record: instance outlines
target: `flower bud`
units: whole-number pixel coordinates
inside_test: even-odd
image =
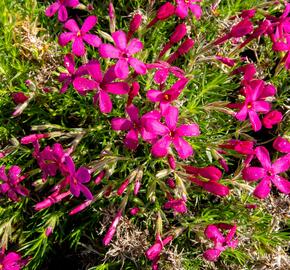
[[[168,162],[171,169],[174,170],[176,169],[176,163],[174,158],[170,153],[168,156]]]
[[[41,139],[49,137],[48,136],[48,134],[33,134],[26,136],[22,138],[21,139],[21,144],[27,144],[32,143],[36,141]]]
[[[275,125],[281,122],[283,117],[282,113],[276,110],[274,110],[266,114],[262,120],[263,126],[269,129],[270,129]]]
[[[120,197],[122,195],[129,184],[130,182],[128,178],[120,185],[120,186],[118,190],[117,189],[117,193]]]
[[[172,16],[175,12],[175,6],[170,3],[171,2],[167,2],[159,8],[156,15],[157,19],[162,20],[164,20]]]
[[[273,148],[280,152],[285,153],[290,153],[290,141],[289,141],[286,139],[279,136],[279,137],[276,138],[273,144]]]
[[[101,183],[101,182],[104,177],[106,173],[105,169],[104,171],[103,169],[97,176],[95,180],[94,181],[94,182],[96,185],[100,183]]]
[[[129,32],[133,34],[134,33],[137,31],[140,26],[142,22],[142,15],[140,14],[135,14],[130,24],[129,28]]]
[[[25,102],[27,99],[28,101],[28,97],[22,92],[15,92],[17,93],[13,93],[12,96],[13,101],[17,104],[21,104]]]
[[[92,200],[88,200],[83,203],[79,205],[72,210],[70,211],[69,215],[73,215],[80,212],[81,211],[88,207],[92,202]]]
[[[118,211],[114,219],[105,236],[103,239],[103,244],[106,246],[110,243],[116,231],[117,226],[121,218],[122,214],[122,212],[120,211]]]
[[[137,207],[135,207],[130,210],[130,214],[134,216],[135,215],[141,210]]]
[[[187,32],[186,25],[183,23],[182,23],[178,25],[177,26],[174,31],[170,38],[170,40],[171,44],[177,43],[185,36]]]

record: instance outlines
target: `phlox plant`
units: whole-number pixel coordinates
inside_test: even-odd
[[[93,252],[94,269],[106,269],[100,267],[121,267],[149,269],[241,269],[246,263],[251,270],[262,254],[277,247],[283,250],[285,216],[272,210],[267,204],[286,199],[290,192],[288,176],[290,165],[289,105],[285,105],[289,96],[290,42],[290,4],[283,1],[249,3],[229,16],[220,15],[228,7],[221,1],[184,0],[168,1],[141,1],[92,3],[88,1],[59,0],[40,4],[43,13],[38,14],[44,27],[55,39],[60,55],[51,80],[45,89],[40,89],[37,80],[28,79],[21,90],[12,93],[8,116],[4,115],[1,121],[13,122],[11,140],[0,143],[0,212],[3,217],[0,221],[0,269],[54,269],[54,245],[60,250],[68,244],[68,253],[73,248],[81,251],[82,247]],[[85,260],[69,269],[88,269]],[[146,245],[138,243],[137,234],[144,234]],[[140,257],[136,260],[137,247],[142,250]],[[136,248],[129,252],[136,240]],[[64,262],[56,262],[59,268]],[[276,227],[272,224],[278,219]]]

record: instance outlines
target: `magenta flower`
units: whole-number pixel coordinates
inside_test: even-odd
[[[134,69],[136,73],[144,75],[146,72],[146,66],[143,62],[131,56],[137,53],[143,49],[143,45],[141,41],[135,38],[131,39],[128,44],[126,33],[120,30],[113,33],[112,36],[115,44],[115,48],[112,44],[102,44],[99,48],[99,52],[101,57],[106,58],[113,58],[118,60],[115,66],[115,73],[118,78],[122,79],[126,79],[129,73],[129,69],[128,64]]]
[[[145,123],[148,131],[162,136],[163,137],[153,144],[151,151],[152,155],[156,157],[164,157],[168,154],[170,145],[172,144],[176,150],[180,158],[185,159],[193,154],[193,150],[191,146],[188,142],[183,139],[184,136],[190,136],[188,137],[197,136],[200,134],[199,128],[197,124],[181,125],[177,128],[178,115],[179,113],[177,108],[170,106],[167,110],[165,116],[165,121],[166,125],[162,124],[157,120],[151,119]]]
[[[58,20],[62,22],[64,22],[67,20],[68,16],[67,10],[66,7],[70,7],[74,8],[79,5],[79,1],[77,0],[57,0],[56,2],[52,4],[46,9],[45,14],[46,16],[51,17],[57,12],[58,12]]]
[[[149,28],[153,26],[155,24],[160,20],[163,21],[167,19],[173,15],[174,15],[175,11],[175,6],[169,2],[165,2],[162,6],[161,5],[157,11],[155,18],[147,25],[147,28]]]
[[[222,178],[222,172],[217,168],[213,166],[208,166],[203,168],[199,168],[191,166],[185,166],[186,172],[188,174],[193,175],[188,178],[188,179],[192,182],[202,187],[209,192],[219,196],[226,196],[230,193],[228,187],[223,185],[217,182]]]
[[[273,144],[274,149],[275,149],[280,152],[285,153],[290,153],[290,141],[289,141],[286,139],[279,136],[278,136],[275,140]]]
[[[71,40],[72,42],[72,52],[77,56],[83,56],[86,52],[85,46],[84,43],[85,42],[94,47],[99,47],[101,43],[101,39],[96,35],[95,35],[88,33],[95,25],[97,22],[97,17],[95,16],[90,16],[85,19],[85,20],[81,28],[79,28],[79,27],[75,20],[71,19],[67,21],[64,25],[64,29],[65,28],[71,32],[66,32],[62,33],[59,37],[59,43],[62,47],[63,46],[67,45]]]
[[[254,142],[252,141],[231,140],[230,140],[225,144],[219,146],[222,148],[229,149],[231,149],[241,154],[248,155],[254,154],[254,152],[255,152],[253,148],[254,146]]]
[[[262,167],[248,167],[243,170],[243,178],[247,181],[256,181],[262,179],[255,189],[253,194],[257,197],[261,199],[265,198],[269,195],[271,188],[272,182],[276,186],[279,191],[286,194],[290,194],[290,182],[279,175],[279,174],[288,170],[290,166],[290,156],[288,155],[282,157],[278,159],[271,163],[270,156],[268,151],[265,147],[261,146],[256,148],[255,152],[258,159]]]
[[[233,239],[235,235],[237,227],[236,225],[232,225],[220,223],[218,224],[212,224],[207,226],[204,233],[206,237],[214,242],[214,244],[213,248],[206,250],[203,255],[206,260],[212,261],[216,261],[222,252],[228,248],[236,248],[238,244],[238,240],[234,239]],[[225,237],[221,231],[222,230],[227,230],[229,231]]]
[[[273,110],[265,115],[265,116],[262,120],[263,126],[270,129],[274,127],[272,126],[275,125],[281,122],[283,118],[283,117],[282,113],[276,110]]]
[[[169,63],[162,61],[158,61],[158,62],[146,65],[148,69],[157,69],[157,70],[154,75],[154,79],[155,83],[160,84],[164,84],[166,81],[170,73],[172,73],[175,77],[180,79],[184,79],[184,75],[185,75],[183,70],[177,67],[173,66],[172,67]]]
[[[2,182],[2,184],[0,184],[0,193],[5,194],[12,200],[15,201],[19,201],[18,194],[25,197],[29,195],[29,190],[22,186],[21,184],[19,183],[25,179],[25,176],[20,176],[21,170],[21,168],[15,165],[11,166],[11,167],[8,172],[8,176],[5,171],[5,167],[4,165],[0,167],[0,179]]]
[[[22,260],[21,256],[17,253],[13,252],[9,252],[6,256],[3,252],[0,252],[0,269],[3,270],[19,270],[27,264],[27,260]]]
[[[175,12],[175,14],[181,18],[182,19],[186,18],[188,15],[188,9],[190,9],[193,14],[196,18],[198,20],[200,19],[202,14],[202,10],[200,6],[193,3],[201,2],[201,0],[176,0],[177,6]]]
[[[89,201],[93,199],[93,197],[90,191],[83,183],[87,183],[90,181],[91,177],[89,171],[89,170],[84,167],[80,167],[76,172],[75,168],[75,164],[70,156],[66,156],[65,159],[65,163],[67,167],[69,173],[66,179],[70,184],[70,190],[73,195],[77,197],[79,197],[81,191]]]
[[[232,59],[225,57],[221,57],[223,56],[216,55],[215,57],[217,60],[230,67],[233,67],[235,65],[235,61]]]
[[[172,86],[169,90],[163,92],[161,91],[152,89],[148,91],[146,95],[149,100],[153,102],[159,102],[162,115],[164,115],[164,114],[169,107],[171,103],[172,102],[178,98],[182,91],[186,86],[187,82],[188,84],[188,79],[184,78],[179,80],[175,83]]]
[[[74,87],[80,94],[85,95],[87,91],[92,90],[96,91],[94,98],[94,103],[98,102],[101,113],[107,113],[111,112],[112,108],[112,102],[109,93],[123,95],[129,93],[129,87],[127,83],[123,82],[113,82],[116,77],[114,71],[114,66],[110,67],[103,76],[100,65],[97,60],[91,60],[86,66],[88,72],[94,80],[81,77],[76,78],[73,83]]]
[[[244,90],[245,98],[246,98],[244,103],[240,105],[241,107],[240,111],[234,116],[240,121],[245,121],[248,115],[252,126],[253,130],[256,131],[260,130],[262,126],[258,113],[265,114],[271,110],[271,104],[265,100],[266,97],[273,96],[276,92],[275,86],[269,85],[265,85],[264,81],[260,80],[252,80],[245,86]]]
[[[61,90],[60,88],[60,93],[62,93],[66,92],[69,86],[69,85],[73,83],[75,79],[88,73],[85,65],[82,66],[77,69],[75,69],[75,67],[74,56],[71,54],[67,54],[64,58],[64,66],[66,67],[67,71],[66,73],[60,73],[59,80],[59,81],[63,83]]]
[[[16,92],[12,94],[12,98],[15,104],[21,104],[28,100],[30,98],[28,97],[22,92]]]
[[[150,141],[156,138],[158,136],[154,133],[149,133],[144,127],[144,122],[149,119],[160,120],[160,114],[156,110],[143,115],[140,119],[138,108],[132,104],[125,109],[130,119],[124,118],[112,118],[111,125],[113,130],[120,130],[124,131],[129,130],[124,140],[124,144],[128,149],[135,150],[138,146],[139,142],[138,135],[140,133],[143,139],[147,141]]]
[[[61,201],[68,196],[72,194],[71,193],[70,191],[65,191],[67,192],[61,193],[59,195],[59,192],[55,192],[51,195],[49,196],[44,200],[38,203],[34,206],[34,208],[36,211],[40,211],[41,210],[49,207]]]
[[[109,245],[109,244],[111,241],[116,231],[118,223],[119,223],[122,216],[122,211],[118,211],[115,217],[106,234],[104,238],[103,239],[103,243],[105,246]]]
[[[169,201],[164,204],[164,208],[167,209],[173,209],[175,214],[178,213],[182,213],[182,214],[187,212],[186,202],[182,199],[169,199]]]

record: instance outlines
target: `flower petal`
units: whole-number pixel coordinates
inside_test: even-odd
[[[78,77],[80,78],[76,78],[73,82],[73,85],[76,90],[81,94],[83,95],[86,94],[87,91],[97,89],[98,87],[98,83],[92,80],[91,80],[84,78]]]
[[[248,106],[244,105],[239,112],[235,114],[235,117],[240,121],[245,121],[247,117],[248,111],[247,107]]]
[[[200,6],[196,4],[190,4],[190,6],[189,7],[191,11],[198,21],[201,17],[202,15],[202,10]]]
[[[93,200],[93,196],[91,192],[86,186],[81,184],[79,187],[80,190],[84,195],[87,199],[88,200]]]
[[[78,5],[79,5],[79,0],[64,0],[64,4],[65,6],[74,8],[75,7]]]
[[[129,73],[129,69],[127,61],[124,59],[119,59],[115,66],[115,73],[117,77],[121,79],[125,79],[127,78]]]
[[[5,166],[4,165],[0,167],[0,180],[2,180],[6,182],[8,179],[8,178],[5,171]]]
[[[114,83],[109,83],[104,85],[102,89],[108,92],[113,94],[120,95],[128,94],[128,93],[130,89],[127,83],[123,82],[112,82]]]
[[[257,112],[266,113],[270,111],[271,109],[271,104],[265,101],[256,101],[252,103],[253,109]]]
[[[171,145],[171,140],[170,136],[166,135],[160,139],[154,144],[153,145],[151,151],[152,155],[156,157],[164,157],[168,154],[170,143]]]
[[[213,166],[209,166],[202,168],[198,168],[198,174],[205,178],[209,179],[213,181],[217,181],[221,179],[222,175],[222,172],[217,168]]]
[[[131,66],[132,66],[136,73],[144,75],[147,71],[146,66],[143,62],[135,58],[131,58],[133,57],[129,58],[129,61],[128,61]]]
[[[253,195],[261,199],[262,199],[266,198],[269,194],[271,190],[271,182],[269,178],[268,177],[264,177],[261,182],[257,185],[253,193]]]
[[[82,39],[90,45],[97,48],[101,45],[102,41],[101,40],[97,35],[90,34],[86,34],[81,38],[84,38]]]
[[[96,60],[91,60],[86,64],[86,68],[88,72],[93,78],[96,82],[101,83],[103,78],[100,63]]]
[[[126,108],[126,112],[127,112],[130,118],[133,122],[138,123],[139,121],[139,109],[135,106],[132,104]]]
[[[210,249],[206,250],[203,254],[203,256],[206,260],[211,261],[217,261],[217,260],[219,257],[221,253],[221,250],[215,249]]]
[[[85,20],[81,28],[82,33],[86,33],[92,29],[95,25],[97,22],[97,17],[92,15],[90,16],[88,16]]]
[[[132,128],[133,126],[131,121],[125,118],[113,118],[111,121],[111,125],[112,129],[117,131],[120,130],[128,130]]]
[[[270,169],[271,167],[271,163],[270,156],[268,151],[265,147],[261,146],[260,146],[255,149],[255,153],[262,166],[266,169]]]
[[[18,166],[15,165],[11,166],[11,167],[8,172],[8,174],[10,181],[12,184],[16,184],[18,180],[19,176],[19,175],[21,172],[21,168]]]
[[[113,33],[112,32],[112,37],[117,47],[122,50],[125,50],[127,46],[127,37],[124,31],[120,30],[118,31],[117,31]]]
[[[190,144],[182,138],[180,137],[176,137],[173,139],[173,143],[176,150],[180,158],[185,159],[192,155],[193,154],[193,150]]]
[[[78,26],[78,25],[74,19],[72,19],[68,20],[64,25],[64,29],[65,28],[71,31],[72,32],[76,33],[80,31],[79,27]]]
[[[253,130],[255,131],[259,131],[261,129],[262,125],[262,124],[257,113],[255,111],[249,110],[248,112],[250,121],[252,125]]]
[[[101,112],[104,113],[110,113],[112,109],[112,103],[109,95],[104,91],[100,91],[99,94],[99,107]]]
[[[274,149],[275,149],[280,152],[285,153],[290,153],[290,141],[289,141],[286,139],[282,137],[278,136],[275,140],[273,144]]]
[[[69,32],[65,32],[63,33],[59,36],[58,43],[61,45],[59,46],[64,46],[68,44],[69,42],[75,38],[75,33]]]
[[[216,225],[212,224],[211,224],[207,226],[204,232],[205,235],[208,239],[220,242],[223,242],[225,239],[221,232]]]
[[[57,3],[54,3],[47,8],[45,12],[45,15],[49,17],[51,17],[57,12],[60,7],[60,3],[56,2]]]
[[[72,52],[77,56],[83,56],[85,53],[86,52],[84,44],[82,38],[79,37],[75,38],[75,39],[72,44]]]
[[[266,172],[264,168],[256,167],[246,167],[242,172],[243,179],[247,181],[257,181],[259,179],[264,178],[262,177],[266,176]]]
[[[143,45],[141,41],[135,38],[133,38],[128,45],[127,50],[129,51],[130,55],[132,55],[142,50],[143,49]]]
[[[275,161],[272,165],[273,171],[274,169],[275,174],[278,174],[284,172],[288,170],[290,166],[290,157],[288,155],[284,155],[286,156],[281,157]]]
[[[135,150],[138,146],[139,143],[138,138],[138,131],[134,129],[131,129],[127,134],[124,140],[124,145],[128,148],[132,150]]]
[[[88,169],[84,167],[81,167],[77,170],[76,175],[76,179],[81,183],[86,183],[90,181],[91,177],[91,176]]]
[[[176,134],[179,136],[189,136],[189,137],[201,135],[200,134],[199,126],[196,124],[190,124],[188,125],[180,125],[176,130]]]
[[[157,90],[152,89],[152,90],[147,91],[146,96],[150,101],[155,102],[160,102],[162,99],[162,92]]]
[[[164,68],[157,70],[154,75],[154,80],[157,84],[161,84],[165,83],[166,80],[169,74],[169,73],[168,69]]]
[[[145,128],[150,132],[153,133],[160,135],[163,135],[161,136],[168,134],[170,132],[166,126],[158,121],[158,120],[147,118],[149,119],[144,119],[143,123]]]
[[[183,19],[188,16],[188,8],[186,4],[185,4],[183,0],[177,0],[177,7],[175,11],[175,14],[182,19]]]
[[[74,57],[72,54],[68,54],[64,56],[64,65],[69,72],[70,74],[74,74],[75,70],[75,66]]]
[[[120,51],[112,45],[110,44],[101,44],[99,47],[99,53],[102,58],[118,58],[120,54]]]
[[[66,7],[63,5],[61,5],[58,11],[58,19],[60,22],[64,22],[68,19],[68,15]]]
[[[271,180],[280,192],[284,193],[285,194],[289,194],[290,192],[290,182],[282,177],[281,177],[277,175],[276,175],[272,177]]]

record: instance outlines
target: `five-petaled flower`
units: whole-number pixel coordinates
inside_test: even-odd
[[[129,70],[128,63],[134,69],[136,73],[144,75],[146,72],[146,65],[142,62],[136,58],[131,56],[137,53],[143,49],[143,45],[141,41],[135,38],[131,39],[128,44],[127,37],[126,33],[121,30],[113,32],[112,37],[116,46],[116,47],[110,44],[102,44],[99,48],[99,52],[101,57],[106,58],[113,58],[118,60],[115,66],[115,73],[118,78],[122,79],[126,79],[129,74]]]
[[[66,7],[70,7],[74,8],[79,5],[79,0],[57,0],[56,2],[52,4],[46,9],[45,14],[46,16],[51,17],[57,12],[58,12],[58,20],[62,22],[64,22],[68,19],[68,15]]]
[[[64,28],[65,28],[71,32],[66,32],[62,33],[59,37],[59,43],[62,47],[63,46],[67,45],[71,40],[72,42],[72,52],[77,56],[81,56],[85,55],[86,51],[84,43],[84,41],[90,45],[94,47],[99,47],[101,43],[101,39],[96,35],[88,33],[95,25],[97,22],[97,17],[95,16],[90,16],[85,19],[85,20],[81,28],[80,29],[78,25],[74,19],[70,19],[64,24]]]
[[[290,156],[286,155],[279,158],[272,163],[271,162],[269,152],[264,146],[260,146],[255,149],[255,153],[262,167],[248,167],[243,170],[243,178],[247,181],[256,181],[262,179],[255,189],[253,194],[257,197],[261,199],[265,198],[269,195],[271,188],[272,182],[277,188],[277,189],[283,193],[288,194],[290,193],[290,182],[284,178],[278,175],[288,170],[290,166]]]
[[[235,235],[237,227],[236,225],[224,224],[225,223],[220,223],[218,224],[211,224],[207,226],[204,233],[206,237],[213,241],[214,243],[214,247],[205,251],[203,255],[206,260],[212,261],[216,261],[219,257],[221,253],[222,252],[228,248],[236,248],[238,244],[238,240],[237,239],[233,239]],[[228,232],[226,236],[224,236],[221,230],[228,230]]]
[[[0,184],[0,193],[5,194],[12,200],[14,201],[18,201],[19,199],[17,195],[26,196],[29,194],[29,190],[21,185],[20,186],[20,182],[24,180],[26,176],[20,176],[21,170],[22,169],[18,166],[14,165],[9,169],[8,174],[8,176],[5,171],[6,170],[4,165],[0,167],[0,179],[2,182],[2,184]]]
[[[107,113],[111,112],[112,108],[112,102],[110,97],[108,93],[115,94],[123,95],[129,93],[129,87],[127,83],[123,82],[113,82],[116,78],[114,71],[114,66],[108,69],[103,76],[100,65],[97,60],[91,60],[86,66],[88,72],[93,79],[91,79],[80,77],[76,78],[73,83],[74,87],[80,94],[85,95],[87,91],[92,90],[96,91],[94,98],[94,104],[98,101],[100,110],[103,113]]]
[[[194,136],[198,136],[200,133],[199,128],[197,124],[181,125],[177,127],[178,116],[179,112],[176,107],[170,106],[166,111],[165,116],[165,120],[166,126],[157,120],[151,119],[145,122],[146,128],[148,131],[163,136],[158,141],[154,143],[152,147],[151,152],[155,157],[164,157],[168,154],[170,145],[173,144],[180,158],[185,159],[193,154],[193,150],[190,144],[181,137],[187,136],[191,137]]]
[[[25,266],[28,260],[23,260],[19,254],[15,252],[7,252],[9,253],[5,255],[3,252],[0,252],[0,269],[3,270],[19,270],[24,266]]]
[[[84,167],[80,167],[76,172],[75,168],[75,164],[70,156],[66,156],[65,159],[65,163],[67,167],[68,172],[68,176],[66,178],[67,182],[69,182],[70,186],[70,190],[71,192],[74,196],[79,197],[81,191],[89,201],[93,199],[92,193],[90,191],[83,183],[87,183],[90,181],[91,177],[89,171],[89,170]]]
[[[194,3],[200,2],[203,0],[176,0],[177,6],[175,12],[176,15],[183,19],[187,17],[188,15],[188,9],[190,9],[193,14],[196,18],[198,20],[200,19],[202,14],[202,10],[200,6]]]

